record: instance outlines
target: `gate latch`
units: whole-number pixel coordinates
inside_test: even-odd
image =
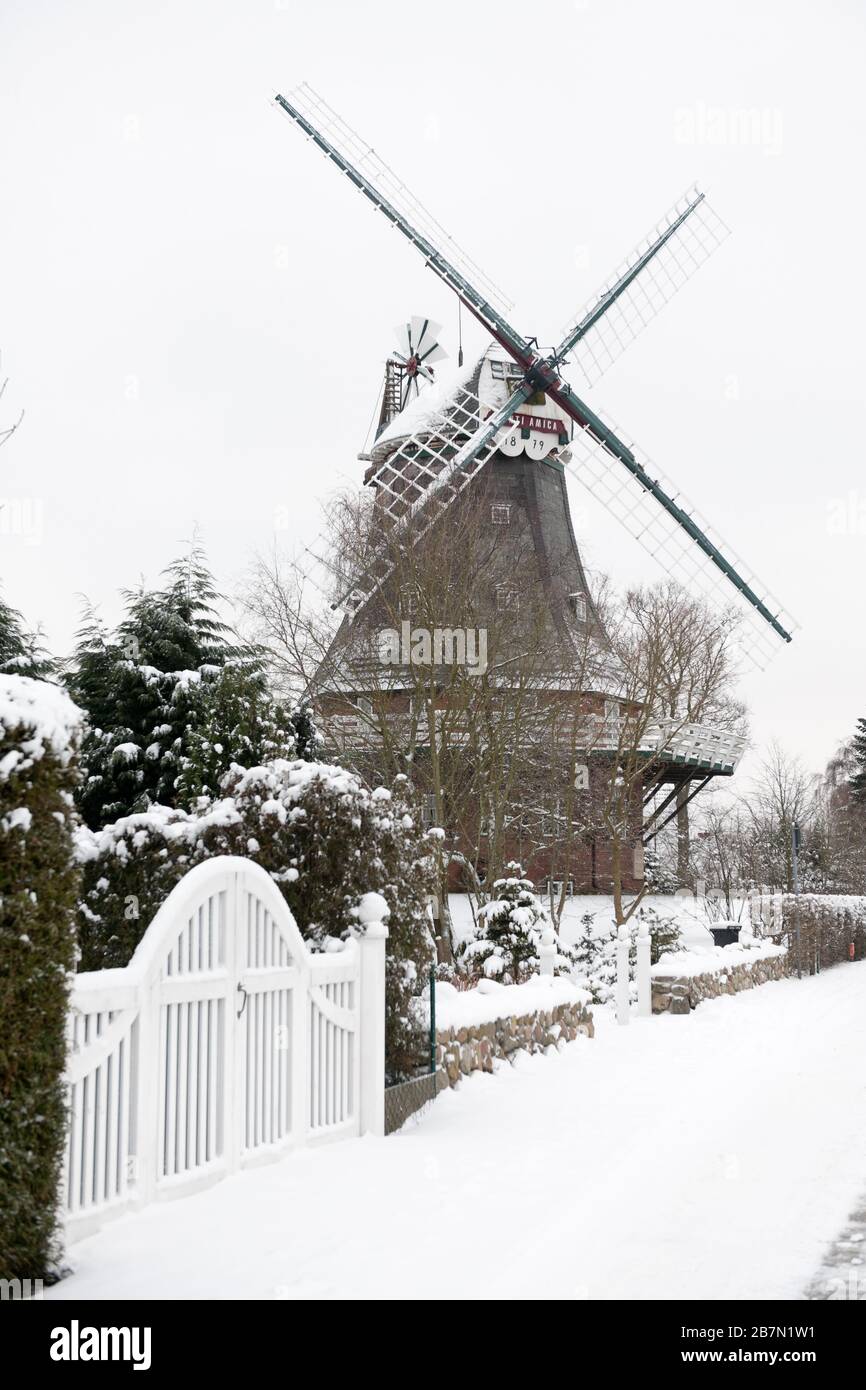
[[[243,1001],[240,1008],[237,1013],[237,1019],[242,1016],[248,1000],[248,993],[244,986],[240,981],[237,985],[237,990],[243,994]]]

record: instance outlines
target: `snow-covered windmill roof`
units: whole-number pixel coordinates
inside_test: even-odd
[[[438,372],[435,381],[422,384],[418,396],[413,396],[404,409],[395,415],[375,441],[375,450],[384,444],[408,437],[433,426],[452,401],[460,389],[468,386],[479,369],[479,362],[475,361],[460,367],[452,367]]]

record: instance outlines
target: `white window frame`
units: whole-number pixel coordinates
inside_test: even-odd
[[[501,584],[496,586],[496,607],[498,612],[519,612],[519,590],[514,586]]]
[[[491,523],[495,525],[510,525],[511,503],[496,502],[491,504]]]
[[[420,586],[414,583],[401,585],[399,596],[399,613],[401,618],[410,618],[415,617],[421,595]]]
[[[577,591],[569,594],[569,598],[574,618],[579,622],[584,623],[587,621],[588,613],[587,596],[583,591]]]

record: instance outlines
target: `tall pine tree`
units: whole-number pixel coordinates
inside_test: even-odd
[[[866,718],[858,719],[857,730],[852,741],[852,747],[856,769],[849,781],[854,799],[860,803],[866,805]]]
[[[288,716],[270,700],[259,653],[239,642],[217,613],[220,599],[200,548],[193,545],[188,554],[168,567],[162,587],[124,592],[126,615],[113,633],[89,609],[79,635],[68,683],[73,698],[87,712],[89,725],[80,756],[84,774],[78,798],[84,819],[93,829],[154,804],[191,807],[199,795],[214,795],[225,772],[235,763],[248,767],[273,757],[294,755],[295,739]]]

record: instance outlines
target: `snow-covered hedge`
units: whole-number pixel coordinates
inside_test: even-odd
[[[863,959],[866,954],[866,896],[805,894],[781,894],[759,897],[751,904],[753,926],[764,934],[781,940],[787,945],[795,967],[808,972],[849,959],[852,945],[855,959]]]
[[[49,1273],[56,1255],[57,1218],[56,1195],[66,1131],[65,1095],[63,1086],[68,980],[74,966],[77,875],[72,849],[74,822],[73,793],[80,712],[57,686],[25,677],[0,674],[0,1278],[34,1278]]]
[[[90,970],[125,965],[166,894],[193,864],[213,855],[238,855],[258,861],[277,883],[305,936],[315,945],[348,934],[359,899],[370,890],[381,893],[390,908],[387,971],[387,1052],[389,1073],[395,1077],[412,1073],[423,1048],[423,1039],[409,1004],[422,987],[432,951],[427,904],[432,885],[426,838],[417,826],[407,779],[398,779],[394,789],[369,790],[347,769],[320,763],[277,760],[253,769],[232,768],[217,800],[202,803],[195,814],[158,807],[123,819],[96,832],[80,831],[77,847],[85,868],[81,915],[82,968]]]

